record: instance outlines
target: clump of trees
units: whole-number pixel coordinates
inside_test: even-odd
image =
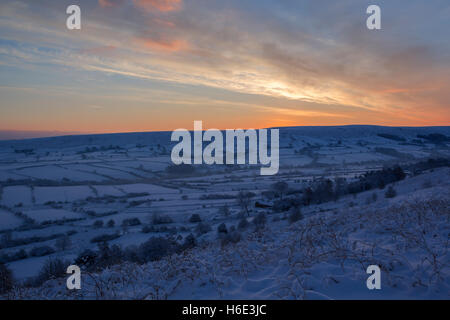
[[[141,225],[141,221],[137,218],[131,218],[127,219],[124,219],[122,222],[122,226],[126,227],[131,226],[136,226]]]
[[[343,179],[337,179],[334,183],[329,179],[327,179],[316,182],[314,186],[305,189],[303,193],[303,205],[315,204],[336,200],[341,196],[347,194],[355,194],[377,188],[383,189],[388,184],[402,180],[407,176],[400,166],[396,166],[392,168],[385,168],[381,170],[368,172],[361,176],[355,181],[349,183]]]
[[[93,237],[90,241],[92,243],[97,243],[110,241],[116,239],[120,237],[121,236],[117,233],[112,233],[114,234],[105,234]]]
[[[140,245],[132,245],[123,249],[118,245],[114,245],[110,246],[107,242],[102,242],[98,244],[98,250],[92,250],[88,249],[81,252],[75,260],[75,264],[88,271],[100,271],[111,266],[127,261],[140,264],[159,260],[167,256],[175,253],[179,253],[197,246],[197,241],[194,235],[190,234],[180,243],[172,237],[152,237]]]
[[[151,221],[153,225],[166,224],[174,223],[171,217],[161,213],[155,212],[152,216]]]
[[[407,176],[404,171],[399,165],[392,168],[385,168],[381,170],[368,172],[358,177],[355,181],[349,182],[346,179],[338,178],[333,181],[329,179],[323,179],[315,181],[311,186],[304,188],[301,192],[301,196],[293,196],[294,193],[289,191],[289,185],[277,183],[273,185],[270,191],[276,200],[273,201],[272,210],[275,212],[293,212],[292,220],[301,219],[301,213],[296,212],[301,206],[305,206],[338,200],[342,196],[348,194],[355,194],[376,188],[383,188],[388,184],[402,180]],[[279,190],[277,195],[275,189]],[[288,219],[291,220],[288,215]]]

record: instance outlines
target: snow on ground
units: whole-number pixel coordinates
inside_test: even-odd
[[[59,209],[53,209],[49,208],[51,209],[46,209],[28,210],[24,212],[27,216],[31,218],[37,222],[40,223],[48,221],[52,221],[65,220],[82,218],[83,216],[82,214],[68,211]]]
[[[12,186],[10,187],[6,187],[3,189],[2,200],[2,204],[9,207],[13,207],[20,204],[25,205],[32,205],[32,194],[31,189],[27,186]]]
[[[13,229],[23,224],[23,220],[15,216],[13,213],[5,211],[0,209],[0,230],[4,230]]]
[[[56,166],[41,166],[37,167],[29,167],[14,171],[32,178],[38,179],[42,179],[61,180],[66,179],[74,181],[98,181],[99,177],[93,174],[81,172],[77,172],[73,170],[66,169]]]
[[[177,190],[163,187],[155,185],[149,184],[127,184],[129,185],[125,185],[117,186],[122,190],[123,190],[127,193],[141,193],[145,192],[150,194],[151,195],[172,194],[177,194],[180,192]]]
[[[43,204],[49,202],[72,202],[76,200],[81,200],[91,196],[94,196],[94,192],[87,186],[65,186],[63,187],[38,187],[34,188],[34,193],[36,201],[36,204]]]

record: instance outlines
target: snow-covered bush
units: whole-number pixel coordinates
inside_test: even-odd
[[[95,260],[95,268],[101,270],[114,265],[121,263],[124,259],[124,255],[120,246],[116,245],[112,245],[110,248],[106,242],[99,244],[99,250]]]
[[[265,213],[261,212],[253,219],[253,224],[255,225],[255,229],[257,230],[262,229],[264,228],[267,220],[266,215]]]
[[[138,251],[138,256],[141,262],[155,261],[160,259],[176,251],[178,244],[174,241],[170,239],[161,237],[152,237],[147,241],[140,245]]]
[[[229,216],[231,212],[228,205],[225,205],[219,208],[219,214],[225,217],[229,217]]]
[[[290,223],[294,223],[304,218],[299,207],[292,207],[289,212],[288,217],[289,224]]]
[[[156,232],[156,230],[154,226],[152,225],[146,225],[142,227],[141,232],[143,233],[147,233]]]
[[[207,233],[211,231],[212,228],[211,227],[209,224],[203,222],[199,222],[201,223],[198,223],[195,229],[195,231],[197,234],[198,235],[202,235]]]
[[[275,195],[281,199],[283,199],[283,195],[286,194],[289,188],[289,184],[283,181],[279,181],[271,185],[270,188],[275,194]]]
[[[219,236],[223,234],[227,234],[228,232],[227,228],[225,224],[226,223],[223,223],[219,225],[217,229]]]
[[[120,237],[121,236],[117,233],[113,233],[115,234],[105,234],[93,237],[90,241],[92,243],[97,243],[110,241],[116,239]]]
[[[248,220],[246,218],[242,218],[239,222],[238,225],[238,229],[240,230],[244,230],[248,228],[249,224]]]
[[[195,236],[191,233],[185,238],[183,244],[181,246],[181,250],[185,250],[190,249],[196,246],[197,242]]]
[[[251,201],[251,199],[256,195],[252,192],[250,192],[240,191],[238,194],[236,199],[237,203],[248,216],[249,214],[249,208]]]
[[[104,223],[102,220],[97,220],[93,223],[93,227],[95,228],[99,228],[103,227]]]
[[[221,242],[222,246],[226,245],[230,243],[238,243],[241,239],[241,234],[232,226],[229,231],[229,232],[225,234],[221,237],[222,241]]]
[[[5,264],[0,263],[0,294],[4,294],[8,292],[13,288],[14,282],[11,270],[4,265]]]
[[[75,264],[84,269],[89,270],[93,269],[95,267],[95,263],[98,255],[98,253],[92,250],[88,249],[86,249],[78,255],[78,256],[75,260]]]
[[[131,218],[127,219],[124,219],[122,222],[122,226],[136,226],[141,224],[141,221],[137,218]]]
[[[164,224],[168,224],[173,223],[173,222],[172,218],[168,216],[161,213],[155,212],[154,214],[153,212],[152,218],[151,220],[153,225]]]
[[[298,198],[291,197],[280,200],[276,200],[273,204],[272,209],[274,212],[284,212],[289,210],[293,207],[299,207],[301,204],[301,200]]]
[[[190,218],[189,217],[189,222],[192,223],[198,223],[202,221],[200,215],[198,214],[192,214]]]
[[[47,281],[53,279],[55,279],[66,276],[66,268],[68,267],[69,263],[57,258],[48,258],[45,262],[40,271],[37,277],[32,282],[33,286],[38,286]]]
[[[396,197],[397,193],[395,189],[391,186],[390,185],[387,191],[386,190],[385,197],[388,198],[392,198]]]

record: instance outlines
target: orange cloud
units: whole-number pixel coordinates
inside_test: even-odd
[[[99,0],[99,5],[104,8],[107,7],[113,7],[119,5],[123,3],[123,0]]]
[[[137,39],[140,43],[142,45],[146,48],[153,50],[165,51],[170,52],[174,52],[183,51],[187,49],[188,45],[186,41],[182,40],[164,40],[158,39],[142,38]]]
[[[135,5],[144,9],[149,10],[156,10],[164,12],[172,11],[180,9],[182,2],[182,0],[134,0]]]

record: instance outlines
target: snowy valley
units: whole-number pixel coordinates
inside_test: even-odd
[[[113,134],[46,138],[0,142],[0,262],[13,276],[0,293],[3,299],[342,299],[448,299],[450,290],[450,256],[449,251],[450,217],[450,127],[401,128],[369,126],[343,126],[339,127],[300,127],[280,128],[280,170],[276,176],[261,176],[257,165],[172,165],[170,155],[172,145],[169,132]],[[66,289],[66,268],[71,263],[82,268],[82,290],[70,291]],[[382,290],[368,290],[366,267],[372,264],[380,266],[382,273]]]

